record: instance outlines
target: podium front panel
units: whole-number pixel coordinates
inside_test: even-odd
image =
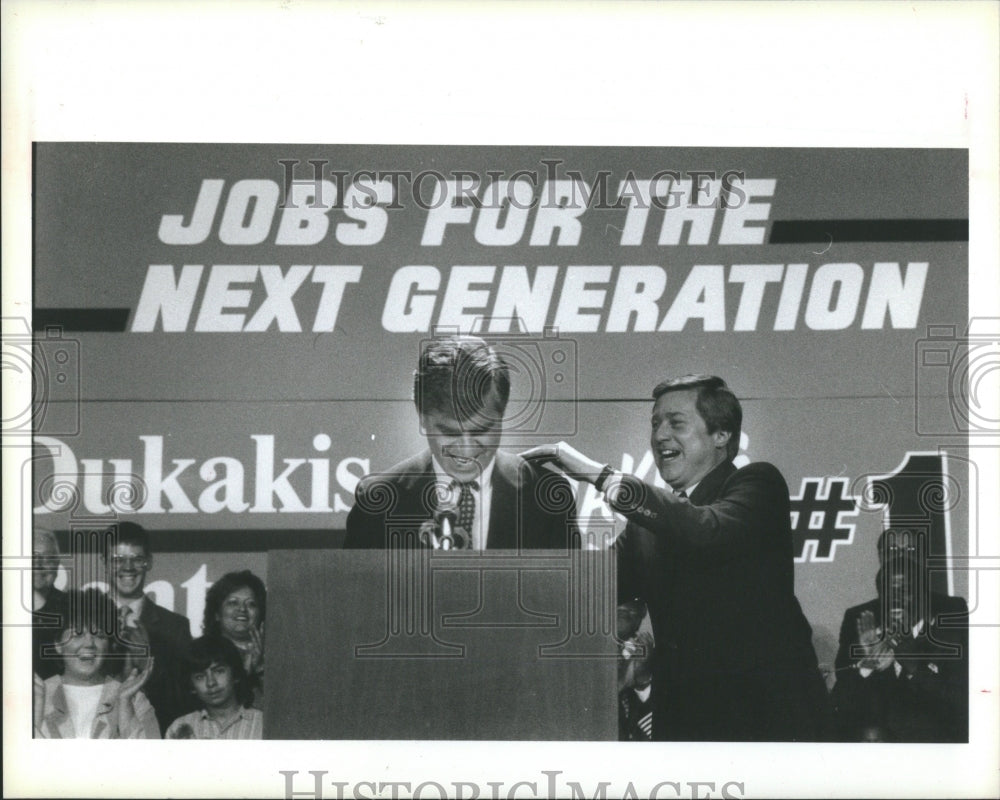
[[[275,739],[613,740],[617,738],[615,611],[613,559],[607,551],[534,551],[529,555],[501,551],[471,554],[413,549],[326,551],[274,551],[270,552],[266,648],[265,737]]]

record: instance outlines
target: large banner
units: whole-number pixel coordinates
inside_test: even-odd
[[[443,332],[478,333],[491,340],[513,367],[513,389],[502,447],[512,450],[559,440],[644,479],[658,481],[649,444],[650,391],[662,379],[689,373],[720,374],[743,401],[745,417],[738,462],[769,460],[783,472],[793,496],[797,590],[824,666],[832,663],[843,609],[874,596],[877,534],[891,522],[925,533],[932,557],[967,554],[970,506],[979,488],[965,443],[991,417],[965,389],[976,379],[978,345],[997,332],[968,325],[968,161],[962,150],[109,144],[51,143],[34,145],[34,332],[35,406],[30,508],[37,523],[61,533],[109,519],[132,519],[157,533],[157,548],[173,552],[224,551],[240,569],[240,551],[339,546],[358,478],[387,468],[424,446],[411,398],[413,369],[424,341]],[[580,484],[576,506],[595,547],[621,525],[590,486]],[[968,596],[967,577],[942,566],[932,577],[940,590]],[[179,589],[201,566],[184,555],[176,572],[156,575]]]

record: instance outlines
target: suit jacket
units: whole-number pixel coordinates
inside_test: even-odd
[[[513,454],[497,451],[492,478],[492,499],[486,546],[490,549],[565,549],[573,544],[575,529],[575,501],[569,482],[561,476],[536,466]],[[434,486],[437,480],[429,451],[424,451],[396,465],[386,472],[367,476],[359,482],[355,495],[355,503],[348,516],[344,548],[384,548],[388,544],[388,530],[418,530],[422,523],[432,518],[436,508]]]
[[[924,626],[919,635],[906,644],[915,669],[911,676],[905,669],[897,676],[895,666],[863,676],[859,670],[857,621],[863,612],[872,611],[877,625],[882,625],[882,604],[878,598],[848,609],[842,622],[836,666],[837,680],[832,693],[838,738],[847,741],[861,741],[866,730],[877,728],[885,740],[897,742],[968,742],[968,653],[967,604],[960,598],[931,592]]]
[[[52,651],[68,612],[67,594],[53,587],[46,599],[45,605],[32,613],[33,627],[32,632],[33,644],[33,671],[44,680],[62,671],[62,657]]]
[[[35,738],[91,738],[96,739],[161,738],[155,715],[151,706],[141,690],[133,696],[132,703],[135,713],[126,729],[119,726],[118,712],[121,683],[113,678],[106,678],[91,730],[86,737],[78,737],[68,710],[61,673],[46,679],[43,715],[41,725],[35,729]]]
[[[192,640],[188,618],[159,606],[148,597],[145,597],[139,617],[139,622],[148,639],[150,655],[154,658],[153,670],[142,690],[155,710],[160,729],[162,735],[174,719],[197,708],[197,703],[191,691],[191,687],[183,684],[183,660]]]
[[[630,521],[616,543],[620,601],[639,597],[647,604],[656,642],[654,738],[677,740],[816,740],[828,735],[827,696],[811,641],[811,630],[794,595],[793,550],[788,487],[778,470],[768,463],[753,463],[739,470],[728,460],[703,477],[688,500],[627,476],[613,507]]]

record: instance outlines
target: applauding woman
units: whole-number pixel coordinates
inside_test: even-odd
[[[253,707],[262,709],[263,699],[264,648],[263,640],[266,605],[266,589],[261,579],[248,570],[226,574],[211,586],[207,593],[203,624],[203,631],[206,636],[223,636],[232,642],[240,653],[253,693]]]
[[[116,623],[117,615],[114,603],[99,590],[71,591],[67,599],[67,612],[55,643],[55,649],[62,661],[59,671],[44,681],[36,674],[34,690],[34,728],[36,738],[90,738],[99,739],[160,738],[160,731],[153,708],[140,690],[152,671],[153,658],[147,660],[142,671],[133,668],[122,682],[109,674],[116,664],[110,634]]]

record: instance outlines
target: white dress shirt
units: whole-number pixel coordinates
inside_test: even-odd
[[[496,459],[494,458],[483,470],[478,480],[478,489],[470,486],[475,502],[475,509],[472,534],[472,549],[477,551],[486,549],[492,497],[492,476]],[[447,500],[454,503],[457,508],[460,490],[458,482],[443,469],[432,455],[432,462],[437,480],[447,486],[452,494]]]

